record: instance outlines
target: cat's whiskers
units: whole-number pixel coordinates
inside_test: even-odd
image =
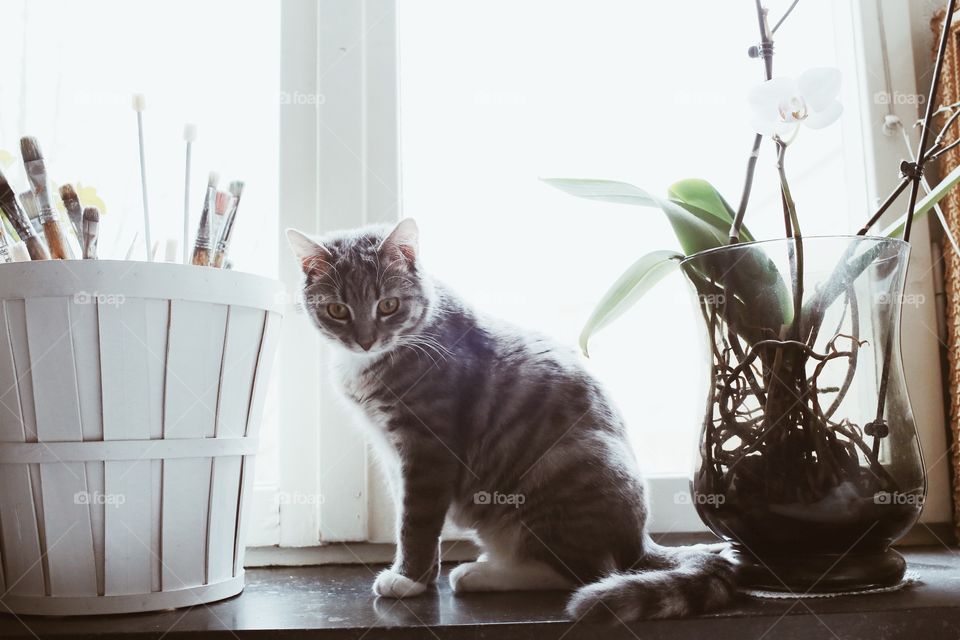
[[[419,337],[425,344],[436,351],[438,355],[451,357],[454,355],[452,351],[444,345],[434,336],[427,334],[421,334]]]
[[[325,291],[333,293],[337,293],[337,289],[331,284],[323,283],[324,282],[319,282],[311,285],[306,291],[312,294],[314,290]]]
[[[338,267],[335,262],[330,262],[318,256],[310,259],[323,264],[327,267],[324,271],[325,275],[329,277],[333,282],[333,283],[338,289],[342,288],[342,282]]]
[[[319,265],[324,265],[322,272],[328,275],[338,289],[342,288],[342,281],[336,264],[325,259],[319,255],[315,255],[308,258],[308,262],[311,268],[315,268]]]
[[[407,284],[411,287],[416,287],[416,283],[410,278],[406,276],[397,274],[398,275],[392,275],[387,278],[385,282],[389,282],[393,280],[400,280]]]
[[[397,344],[404,346],[415,347],[425,352],[425,346],[424,342],[418,336],[410,335],[405,336],[397,336]]]
[[[435,367],[439,364],[435,358],[418,342],[408,338],[396,340],[398,349],[407,348],[414,352],[417,356],[419,361],[421,353],[427,356],[432,361]]]
[[[452,356],[453,353],[431,336],[425,334],[415,335],[400,336],[397,343],[406,346],[416,346],[426,354],[429,355],[428,351],[433,352],[441,360],[446,361],[447,357]],[[435,358],[431,357],[435,364],[438,364]]]
[[[390,360],[390,366],[394,365],[397,358],[399,349],[393,349],[388,353]]]
[[[376,263],[376,277],[377,287],[378,291],[383,291],[383,275],[386,269],[382,268],[382,263],[378,260]]]
[[[309,257],[305,261],[305,267],[309,270],[316,270],[320,271],[320,265],[324,265],[326,268],[321,271],[329,271],[333,269],[333,264],[329,262],[319,255],[314,255]]]
[[[399,264],[404,265],[406,260],[402,257],[394,257],[385,267],[384,271],[388,271],[394,269],[395,265]]]
[[[398,288],[402,289],[407,288],[414,290],[418,290],[418,283],[411,278],[403,274],[396,273],[390,274],[388,266],[381,274],[379,271],[376,278],[377,282],[377,287],[380,292],[391,288]],[[402,285],[390,285],[396,281],[400,281]]]
[[[340,275],[338,269],[334,268],[332,273],[334,277],[332,279],[334,280],[334,284],[337,290],[341,291],[344,289],[344,285]]]
[[[401,336],[401,339],[408,343],[417,345],[420,349],[434,353],[439,358],[444,361],[449,357],[453,355],[453,353],[433,337],[427,334],[421,334],[419,335],[413,335]]]

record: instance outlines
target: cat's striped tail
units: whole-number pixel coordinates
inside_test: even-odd
[[[650,542],[645,557],[645,566],[638,570],[613,574],[576,590],[567,605],[567,612],[573,619],[618,620],[627,622],[645,619],[677,617],[700,613],[726,606],[736,597],[736,565],[726,546],[662,547]]]

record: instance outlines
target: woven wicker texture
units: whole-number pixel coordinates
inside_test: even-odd
[[[960,257],[953,249],[946,237],[942,244],[945,266],[947,355],[950,399],[949,424],[952,443],[957,443],[960,438]],[[941,104],[950,104],[960,101],[960,22],[955,20],[951,29],[951,35],[946,52],[941,80],[941,88],[938,98]],[[954,446],[950,449],[955,531],[960,538],[960,481],[960,450]],[[940,203],[950,228],[955,236],[960,236],[960,191],[953,189]],[[940,162],[940,174],[945,175],[960,163],[960,147],[945,153]],[[934,34],[935,47],[942,29],[943,11],[932,19],[931,26]],[[947,140],[952,140],[957,133],[953,133]]]

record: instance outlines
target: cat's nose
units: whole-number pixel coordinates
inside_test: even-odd
[[[356,341],[358,345],[362,347],[365,351],[369,351],[372,346],[376,340],[375,338],[366,340],[361,339],[357,338]]]

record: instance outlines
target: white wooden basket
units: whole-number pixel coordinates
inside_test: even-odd
[[[252,481],[258,430],[279,330],[283,290],[281,282],[224,270],[167,263],[90,260],[0,264],[0,604],[17,614],[72,615],[148,611],[204,603],[235,595],[243,589],[244,518]]]

